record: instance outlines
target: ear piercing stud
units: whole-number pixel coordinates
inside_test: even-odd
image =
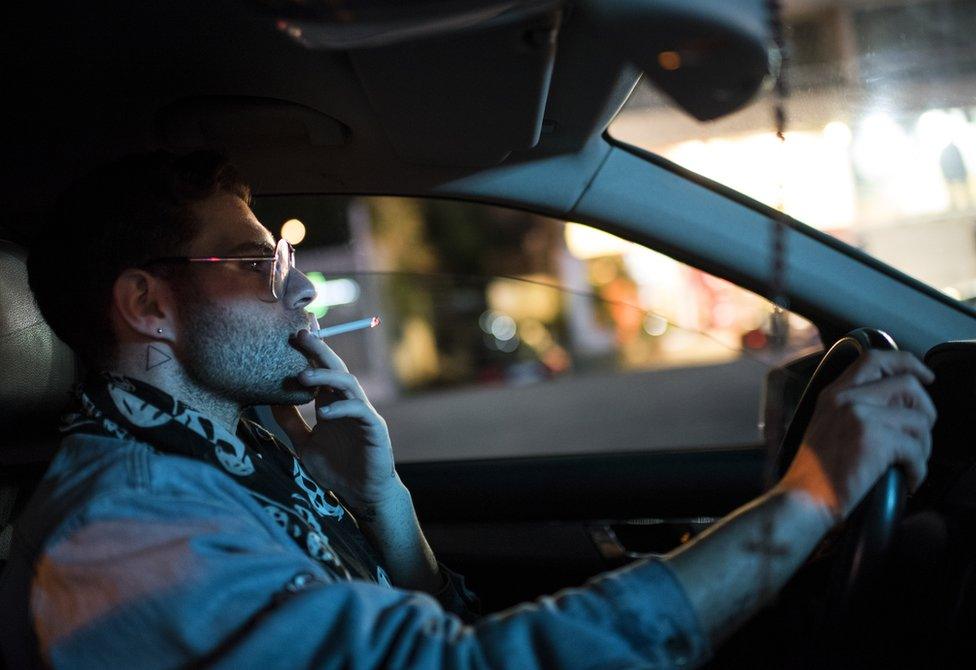
[[[162,334],[163,333],[163,329],[161,328],[157,328],[157,332],[158,334]]]

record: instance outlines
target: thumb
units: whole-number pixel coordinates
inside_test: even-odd
[[[287,435],[294,446],[304,443],[311,431],[311,430],[295,405],[271,405],[270,409],[275,420]]]

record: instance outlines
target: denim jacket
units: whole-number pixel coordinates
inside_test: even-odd
[[[172,668],[190,666],[284,668],[659,668],[696,666],[708,658],[709,648],[692,607],[666,563],[649,559],[600,576],[584,585],[474,621],[464,622],[465,588],[450,571],[447,587],[437,597],[371,583],[337,580],[303,552],[236,481],[204,462],[159,453],[144,443],[89,435],[66,437],[32,500],[15,524],[11,558],[0,580],[0,647],[9,666]]]

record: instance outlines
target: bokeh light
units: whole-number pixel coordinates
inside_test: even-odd
[[[281,237],[294,246],[296,246],[302,242],[306,235],[306,229],[303,223],[297,219],[293,218],[286,221],[282,224],[280,233]]]

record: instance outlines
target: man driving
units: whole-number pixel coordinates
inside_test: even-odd
[[[822,394],[799,451],[785,475],[772,489],[663,558],[641,560],[575,588],[484,618],[461,578],[437,561],[418,523],[409,493],[397,475],[389,431],[353,374],[327,344],[309,332],[318,327],[306,309],[316,294],[286,242],[276,241],[250,210],[250,190],[234,169],[211,151],[183,155],[155,152],[130,156],[93,172],[72,187],[57,204],[50,232],[31,253],[28,277],[38,305],[53,330],[79,355],[88,372],[63,420],[61,446],[29,506],[15,524],[14,546],[0,589],[8,610],[1,641],[9,665],[172,667],[176,666],[541,668],[678,667],[697,666],[790,579],[830,529],[846,517],[890,465],[903,467],[913,489],[924,479],[936,412],[923,387],[933,374],[910,353],[877,351],[863,356]],[[292,443],[288,446],[241,413],[253,405],[269,405]],[[315,424],[308,426],[295,406],[315,400]]]

